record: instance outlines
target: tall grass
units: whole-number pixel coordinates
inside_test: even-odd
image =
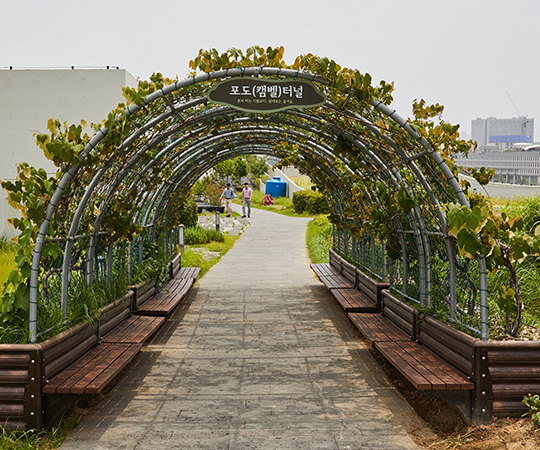
[[[306,238],[309,255],[312,263],[329,263],[329,250],[331,246],[330,238],[332,231],[332,225],[328,219],[328,215],[319,215],[308,223],[307,227]]]
[[[0,439],[0,450],[49,450],[58,448],[66,438],[71,430],[77,426],[79,420],[73,417],[65,417],[55,426],[45,431],[32,430],[28,431],[18,431],[1,428]]]
[[[516,272],[520,285],[521,299],[523,303],[523,310],[522,314],[523,320],[522,324],[540,328],[540,258],[536,257],[528,257],[520,264],[516,264]],[[491,293],[497,292],[499,285],[509,286],[509,275],[507,270],[500,270],[495,273],[488,272],[488,291],[492,297]],[[504,324],[504,315],[498,307],[493,299],[490,300],[490,315],[495,316],[491,319],[496,319],[500,324]]]

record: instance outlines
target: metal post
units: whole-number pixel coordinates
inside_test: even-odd
[[[371,262],[370,267],[371,273],[375,273],[375,265],[376,255],[375,242],[374,238],[370,236],[370,242],[371,258]]]
[[[131,284],[133,279],[133,242],[132,240],[129,244],[128,249],[128,284]]]
[[[184,224],[180,224],[178,230],[178,234],[179,248],[180,248],[183,253],[185,249]]]
[[[387,262],[386,247],[386,243],[383,239],[381,242],[382,262],[382,271],[381,276],[382,274],[382,280],[387,281]]]
[[[109,245],[107,257],[107,285],[109,286],[112,282],[112,272],[113,252],[113,248],[114,246],[112,242]]]
[[[220,215],[219,211],[216,210],[216,219],[215,224],[217,233],[218,232],[220,232]]]

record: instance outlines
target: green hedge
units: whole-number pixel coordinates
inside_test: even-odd
[[[306,212],[310,214],[328,214],[329,210],[328,205],[326,199],[323,195],[318,192],[306,190],[298,191],[293,194],[293,206],[294,210],[298,213]]]

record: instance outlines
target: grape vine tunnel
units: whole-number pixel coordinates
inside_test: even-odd
[[[459,256],[455,243],[448,234],[446,217],[441,205],[450,202],[467,203],[453,167],[410,121],[403,118],[391,108],[388,85],[373,87],[366,77],[333,78],[301,68],[248,66],[206,71],[183,80],[167,81],[160,77],[127,93],[129,106],[120,105],[91,137],[85,139],[77,129],[56,130],[41,144],[48,151],[71,148],[74,154],[57,156],[59,172],[46,209],[36,230],[29,285],[30,306],[29,321],[31,341],[35,342],[41,332],[39,317],[47,303],[56,301],[67,311],[75,283],[93,284],[99,276],[110,276],[114,261],[126,259],[144,242],[158,241],[171,247],[176,241],[179,222],[174,214],[196,181],[219,162],[242,155],[271,155],[280,159],[282,165],[293,165],[311,178],[315,186],[327,198],[334,224],[334,245],[336,250],[375,277],[389,282],[393,291],[424,308],[444,309],[450,321],[459,323],[486,339],[488,335],[486,273],[483,263]],[[225,80],[263,80],[268,86],[265,99],[277,98],[277,92],[298,97],[292,87],[287,91],[287,81],[301,82],[319,92],[324,100],[309,106],[281,103],[281,108],[262,111],[245,104],[240,107],[209,99],[209,92]],[[49,293],[54,278],[60,286],[60,298],[51,299]]]

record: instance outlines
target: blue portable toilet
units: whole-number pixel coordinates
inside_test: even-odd
[[[273,198],[280,197],[285,197],[287,194],[287,183],[278,177],[274,177],[266,182],[266,187],[265,192],[268,196],[269,193]]]

